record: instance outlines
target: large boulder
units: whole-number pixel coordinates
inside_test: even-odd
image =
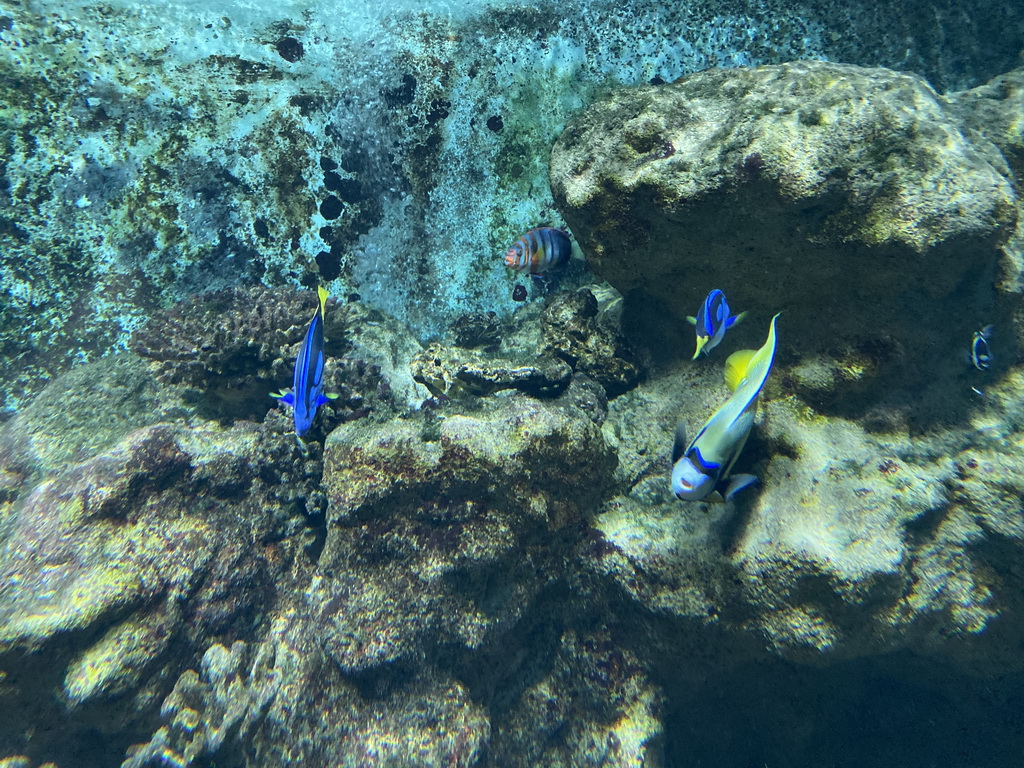
[[[604,429],[608,440],[626,457],[617,474],[624,492],[610,500],[594,524],[602,538],[580,553],[587,568],[616,584],[628,605],[655,624],[667,617],[688,629],[662,648],[646,643],[649,651],[678,659],[701,653],[714,667],[733,668],[771,653],[793,661],[816,664],[875,658],[903,650],[941,659],[951,667],[994,676],[1021,671],[1018,637],[1024,627],[1024,582],[1018,563],[1024,551],[1021,432],[1011,425],[1020,417],[1022,382],[1018,371],[991,392],[991,410],[976,415],[969,429],[937,430],[927,435],[872,434],[853,421],[820,415],[774,386],[762,399],[759,421],[736,470],[757,473],[762,483],[727,504],[680,502],[671,495],[667,473],[673,423],[678,415],[695,429],[724,396],[724,388],[709,381],[698,366],[682,365],[612,402]]]
[[[693,314],[710,288],[723,288],[734,308],[765,318],[781,310],[782,361],[793,362],[793,381],[813,403],[853,411],[888,391],[954,378],[963,371],[962,355],[973,330],[1010,314],[992,285],[1004,244],[1014,230],[1019,210],[1011,170],[999,148],[975,131],[966,136],[960,113],[918,76],[818,61],[700,72],[671,84],[615,91],[577,116],[554,145],[550,176],[555,197],[595,272],[625,294],[636,324],[677,350],[686,315]],[[753,346],[761,324],[748,324],[735,332]]]
[[[504,634],[529,613],[541,594],[565,577],[573,546],[612,480],[616,459],[591,418],[579,408],[518,397],[499,398],[475,412],[392,421],[379,426],[357,421],[334,430],[326,443],[324,485],[328,500],[328,535],[319,563],[322,574],[312,589],[311,600],[318,607],[325,647],[341,668],[353,672],[426,655],[431,647],[452,643],[471,650]]]
[[[187,427],[180,419],[188,410],[150,377],[148,365],[126,354],[86,366],[54,382],[35,402],[0,428],[0,674],[4,687],[0,755],[27,747],[29,755],[64,761],[88,739],[104,743],[95,764],[115,764],[126,745],[153,716],[181,670],[218,638],[245,635],[260,622],[272,600],[275,585],[304,541],[307,504],[319,475],[318,463],[301,455],[285,431],[244,422],[228,429],[198,419]],[[38,722],[53,722],[53,728],[37,731]]]

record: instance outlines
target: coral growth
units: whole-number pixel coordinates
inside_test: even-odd
[[[578,114],[552,149],[551,177],[553,193],[596,274],[626,295],[631,327],[641,328],[650,347],[680,348],[686,322],[711,288],[723,288],[735,306],[768,316],[783,309],[779,330],[803,359],[800,383],[832,411],[848,417],[865,409],[866,400],[901,399],[923,421],[937,419],[962,372],[960,351],[982,311],[987,323],[1005,320],[1007,285],[992,286],[997,270],[1009,276],[1020,269],[1012,238],[1020,216],[1012,168],[995,144],[970,127],[967,105],[942,98],[920,76],[825,62],[795,62],[783,65],[702,71],[666,85],[618,90]],[[730,338],[753,346],[750,322],[737,327]]]
[[[230,649],[218,644],[208,649],[202,657],[201,674],[189,669],[180,677],[162,705],[160,714],[167,724],[159,728],[148,743],[131,748],[121,768],[142,768],[149,765],[165,765],[169,763],[185,768],[194,764],[199,758],[213,756],[229,736],[236,741],[243,741],[258,723],[282,682],[274,667],[273,644],[261,645],[251,662],[246,644],[240,641],[232,644]]]
[[[184,386],[187,398],[198,405],[202,416],[224,420],[262,418],[274,404],[270,392],[290,387],[294,362],[316,301],[311,293],[255,287],[247,289],[228,289],[198,296],[156,316],[133,336],[133,349],[140,355],[157,362],[160,380]],[[339,395],[332,403],[323,428],[327,429],[342,421],[364,416],[376,405],[384,405],[390,398],[389,388],[382,378],[379,367],[358,359],[341,358],[346,348],[343,320],[348,316],[329,301],[325,319],[328,363],[325,375],[326,391]]]

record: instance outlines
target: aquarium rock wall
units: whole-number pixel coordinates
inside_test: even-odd
[[[0,4],[0,357],[0,768],[287,765],[520,768],[939,764],[1017,766],[1024,680],[1024,311],[1022,10],[1012,3],[979,3],[967,14],[950,3],[660,4],[106,5]],[[733,496],[684,500],[669,478],[684,458],[712,473],[684,436],[730,444],[729,467],[751,484]],[[574,258],[542,280],[508,272],[501,257],[515,237],[540,224],[569,228]],[[693,352],[703,298],[723,288],[738,320],[707,354]],[[289,386],[313,394],[315,419],[301,434]],[[292,373],[310,350],[327,358],[322,383]],[[745,430],[701,429],[723,411],[749,417]],[[766,360],[755,392],[741,361]]]
[[[341,4],[328,2],[215,6],[200,2],[85,4],[5,1],[0,14],[0,354],[19,363],[0,374],[0,408],[10,411],[61,369],[126,346],[130,333],[156,309],[205,291],[261,283],[286,290],[325,283],[336,296],[356,296],[409,325],[420,340],[438,334],[466,310],[511,314],[513,282],[499,259],[510,242],[529,227],[565,224],[548,189],[548,151],[572,114],[612,86],[667,82],[699,70],[818,58],[916,72],[941,91],[975,86],[1015,66],[1023,14],[1017,4],[987,0],[966,12],[950,2],[860,4],[839,2],[739,3],[576,2],[528,4],[492,2]]]

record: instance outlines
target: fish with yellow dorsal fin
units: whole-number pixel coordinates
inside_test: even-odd
[[[690,443],[686,444],[685,427],[681,420],[677,426],[672,455],[671,487],[677,497],[684,500],[704,500],[717,490],[726,499],[755,482],[757,477],[742,474],[730,476],[732,467],[743,448],[754,422],[758,397],[772,368],[776,350],[776,315],[772,318],[766,343],[759,350],[743,350],[732,354],[726,362],[725,381],[733,394],[708,420]]]

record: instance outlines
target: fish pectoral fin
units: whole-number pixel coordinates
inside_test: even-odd
[[[696,325],[697,323],[697,318],[694,316],[687,316],[687,321],[692,325]]]
[[[317,398],[316,403],[316,407],[328,404],[330,400],[336,398],[338,395],[333,395],[325,394],[321,393]]]
[[[271,396],[288,405],[293,406],[295,402],[294,397],[294,392],[290,390],[283,392],[271,393]]]
[[[340,393],[327,393],[324,395],[327,399],[332,400],[336,399],[340,397]]]
[[[738,474],[732,476],[729,481],[724,493],[724,498],[727,500],[731,499],[736,493],[758,482],[758,478],[750,474]]]
[[[735,325],[741,322],[748,315],[748,311],[744,311],[733,317],[728,320],[726,324],[726,328],[731,328]]]

